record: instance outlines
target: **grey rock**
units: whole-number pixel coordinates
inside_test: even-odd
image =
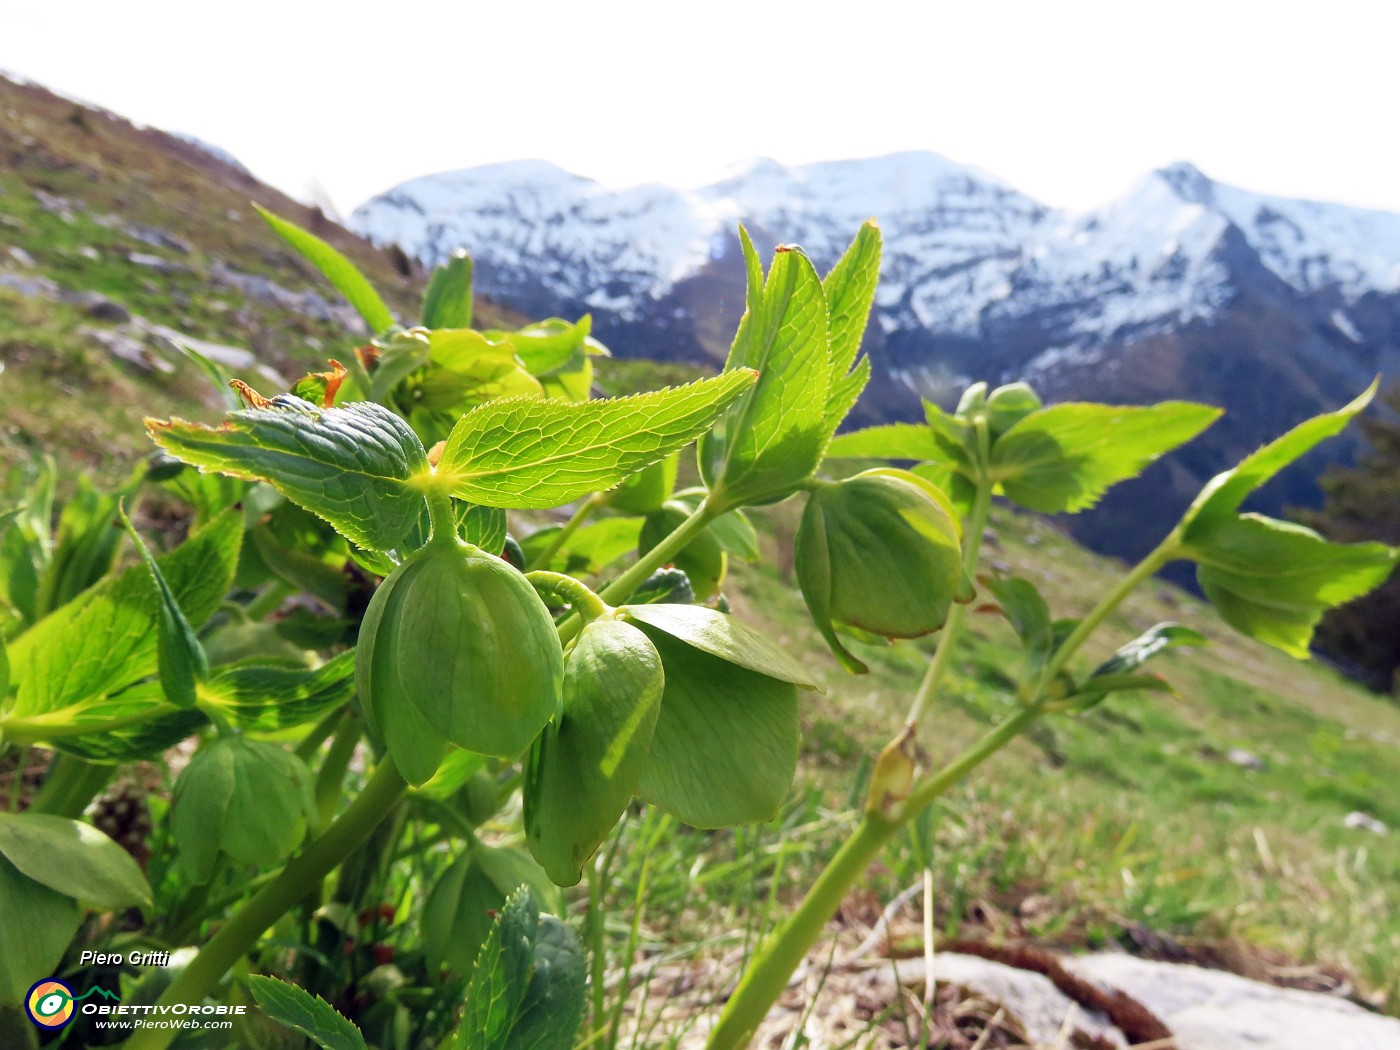
[[[31,298],[57,298],[60,292],[60,286],[51,279],[43,276],[19,274],[0,271],[0,287],[8,288],[23,296]]]
[[[84,326],[80,330],[115,358],[146,372],[171,373],[175,368],[170,362],[152,352],[146,342],[123,331]]]
[[[1343,821],[1345,827],[1356,830],[1362,830],[1379,835],[1388,834],[1389,828],[1385,823],[1370,815],[1360,811],[1352,811],[1346,815]]]
[[[1239,748],[1231,748],[1226,752],[1225,757],[1228,762],[1245,769],[1253,771],[1262,771],[1267,770],[1268,766],[1267,762],[1259,756],[1247,750]]]
[[[1225,972],[1140,959],[1124,954],[1101,954],[1063,960],[1068,970],[1102,987],[1122,991],[1156,1014],[1174,1032],[1178,1050],[1400,1050],[1400,1020],[1373,1014],[1344,999],[1319,993],[1274,987]]]
[[[189,268],[161,257],[147,253],[137,252],[128,252],[127,257],[128,261],[135,265],[141,266],[158,272],[167,274],[181,272],[187,272]]]
[[[37,265],[36,260],[25,250],[18,246],[8,246],[6,250],[8,254],[16,263],[27,268],[32,268]]]

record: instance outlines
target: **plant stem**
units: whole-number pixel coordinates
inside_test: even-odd
[[[605,603],[616,606],[624,603],[640,585],[658,569],[665,565],[716,517],[707,502],[702,502],[693,513],[655,547],[642,556],[619,577],[601,591],[600,596]],[[562,642],[568,642],[578,634],[584,624],[578,615],[572,615],[559,625],[559,635]]]
[[[1048,685],[1093,632],[1129,595],[1138,586],[1175,558],[1180,546],[1179,534],[1175,529],[1120,580],[1119,584],[1086,615],[1050,658],[1036,685],[1036,695],[1042,695]]]
[[[343,715],[344,707],[332,709],[317,723],[298,744],[294,750],[295,755],[304,761],[308,761],[314,756],[321,746],[335,731]]]
[[[793,914],[769,937],[728,1002],[707,1043],[707,1050],[729,1050],[745,1045],[838,908],[848,892],[896,831],[1026,728],[1040,714],[1038,706],[1019,709],[936,774],[917,785],[898,818],[892,820],[868,811],[856,830],[827,865]]]
[[[607,496],[603,493],[594,493],[584,501],[574,513],[551,539],[547,546],[530,562],[528,568],[532,569],[548,567],[554,557],[581,526],[600,508],[607,504]]]
[[[243,614],[251,621],[258,622],[279,609],[285,600],[297,592],[295,587],[281,580],[275,580],[262,592],[243,608]]]
[[[906,724],[916,728],[922,721],[941,684],[950,663],[952,653],[960,637],[967,613],[967,603],[956,603],[951,610],[941,634],[933,657],[912,703]],[[964,525],[962,568],[969,580],[974,579],[991,505],[991,481],[984,480],[978,485],[972,509]]]
[[[599,869],[599,857],[588,865],[588,893],[587,934],[589,939],[591,972],[590,978],[592,1005],[590,1020],[590,1033],[594,1035],[601,1033],[606,1022],[606,939],[604,902],[603,898],[605,876]]]
[[[524,575],[536,590],[552,594],[569,604],[574,613],[589,621],[596,619],[607,611],[607,607],[597,594],[581,582],[565,574],[542,570],[533,570]]]
[[[450,495],[441,487],[430,487],[425,492],[429,510],[431,526],[431,542],[455,541],[458,535],[456,517],[453,509]]]
[[[51,765],[48,774],[31,802],[28,812],[49,814],[75,819],[79,818],[95,796],[113,777],[117,767],[85,761],[68,754],[58,754]]]
[[[334,815],[336,806],[341,797],[344,777],[361,738],[361,725],[352,712],[346,709],[334,733],[330,747],[317,775],[314,794],[320,827],[326,827]]]
[[[319,837],[290,862],[225,924],[159,998],[158,1005],[201,1002],[273,923],[319,885],[325,877],[371,834],[404,793],[407,785],[390,759],[385,758],[350,807]],[[138,1030],[126,1044],[126,1050],[165,1050],[179,1031],[145,1028]]]

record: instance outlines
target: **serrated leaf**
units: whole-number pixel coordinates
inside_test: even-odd
[[[473,260],[463,248],[455,251],[447,263],[437,268],[432,275],[424,295],[422,307],[422,324],[429,329],[466,329],[471,327],[473,312]]]
[[[1203,646],[1209,643],[1206,637],[1194,629],[1175,623],[1162,623],[1154,626],[1135,639],[1121,647],[1092,673],[1091,679],[1108,676],[1117,676],[1131,673],[1152,657],[1170,648],[1186,646]]]
[[[233,724],[251,732],[268,733],[313,722],[350,701],[354,694],[354,650],[341,653],[317,669],[295,669],[264,664],[232,665],[222,670],[206,683],[203,692],[205,702],[220,709]]]
[[[1374,399],[1379,383],[1378,377],[1362,394],[1340,409],[1311,418],[1256,451],[1232,469],[1216,476],[1206,485],[1183,517],[1181,526],[1188,542],[1192,540],[1191,529],[1206,527],[1233,514],[1248,495],[1324,440],[1341,432]]]
[[[834,436],[827,447],[825,455],[827,459],[860,458],[925,461],[941,458],[929,427],[911,423],[895,423],[875,426]]]
[[[10,643],[11,675],[17,692],[12,715],[26,717],[92,704],[115,697],[158,670],[156,622],[160,599],[147,568],[134,566],[118,576],[111,577],[48,616]],[[174,551],[156,559],[175,599],[192,625],[199,627],[213,614],[231,586],[242,534],[241,514],[233,510],[220,516]]]
[[[324,275],[364,319],[373,335],[393,327],[395,322],[388,308],[370,283],[346,257],[328,243],[294,224],[254,204],[260,215],[280,237]]]
[[[352,542],[373,550],[385,551],[395,548],[418,520],[425,502],[411,479],[428,471],[427,455],[415,434],[399,416],[383,406],[365,402],[324,409],[285,395],[230,414],[225,422],[215,428],[178,420],[146,420],[152,440],[177,458],[205,469],[268,482],[291,501],[325,519]]]
[[[758,372],[758,382],[724,414],[713,432],[702,437],[699,450],[702,475],[722,508],[772,501],[785,497],[818,466],[828,433],[824,426],[830,379],[827,308],[820,281],[806,254],[796,248],[779,248],[761,291],[753,286],[760,270],[752,243],[742,226],[740,232],[750,283],[747,299],[750,308],[741,320],[725,369],[751,368]]]
[[[158,672],[161,686],[167,700],[176,707],[189,708],[195,705],[198,685],[208,676],[209,664],[205,652],[154,557],[123,509],[119,508],[120,519],[137,547],[139,555],[150,573],[158,594],[157,642]]]
[[[527,989],[534,960],[532,937],[538,925],[538,912],[527,889],[522,888],[511,894],[497,916],[477,957],[467,992],[463,1017],[454,1042],[456,1050],[503,1050]]]
[[[584,1014],[586,999],[586,970],[584,953],[576,935],[563,921],[550,915],[542,915],[533,937],[534,967],[530,982],[504,1050],[571,1050]]]
[[[467,413],[452,430],[436,473],[449,481],[453,494],[476,504],[519,509],[558,506],[594,491],[611,488],[630,475],[676,451],[709,429],[721,412],[754,383],[754,373],[742,369],[680,387],[628,397],[579,403],[537,399],[509,399],[482,405]]]
[[[854,407],[869,382],[872,370],[869,357],[863,357],[849,373],[834,380],[828,395],[827,405],[824,414],[823,426],[828,434],[833,433]]]
[[[271,1019],[302,1034],[324,1050],[367,1050],[367,1045],[359,1029],[324,1000],[294,985],[267,976],[253,975],[247,978],[248,987],[260,1010]]]
[[[873,220],[867,220],[860,228],[856,237],[833,269],[822,281],[829,317],[829,349],[831,390],[835,389],[837,382],[849,373],[857,358],[878,282],[882,242],[881,232]]]
[[[992,447],[991,474],[1009,499],[1030,509],[1048,513],[1075,512],[1093,506],[1109,487],[1137,475],[1153,460],[1195,437],[1220,415],[1220,409],[1186,402],[1166,402],[1143,407],[1072,403],[1060,404],[1031,413],[1004,433]]]
[[[1227,622],[1241,632],[1300,659],[1307,658],[1313,630],[1324,612],[1380,586],[1390,575],[1400,557],[1400,551],[1378,543],[1341,544],[1329,542],[1311,529],[1252,514],[1195,520],[1179,555],[1197,563],[1197,578],[1205,594]]]
[[[152,901],[150,889],[140,868],[128,853],[113,840],[91,825],[49,814],[0,812],[0,854],[25,876],[55,891],[105,910],[133,907],[150,908]]]

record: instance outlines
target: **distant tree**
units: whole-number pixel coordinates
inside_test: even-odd
[[[1391,387],[1360,423],[1367,447],[1352,467],[1333,467],[1320,481],[1326,497],[1321,511],[1297,511],[1294,516],[1336,542],[1375,540],[1400,545],[1400,384]],[[1331,611],[1324,619],[1315,637],[1317,648],[1377,691],[1389,691],[1400,697],[1400,571],[1383,586],[1362,598]]]

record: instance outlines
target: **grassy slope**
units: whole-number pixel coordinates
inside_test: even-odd
[[[0,273],[52,279],[67,292],[96,292],[151,320],[193,336],[252,350],[261,361],[291,378],[334,353],[344,354],[364,333],[335,319],[319,320],[209,279],[219,263],[247,275],[267,278],[291,294],[311,290],[336,303],[336,293],[269,230],[250,205],[255,201],[328,239],[366,273],[398,316],[413,321],[424,275],[400,273],[389,256],[320,215],[194,146],[158,131],[0,77]],[[113,476],[149,447],[138,424],[141,416],[213,403],[206,383],[186,364],[167,375],[152,374],[112,358],[86,329],[117,327],[86,316],[81,308],[0,289],[0,470],[42,447],[70,453],[69,467]],[[497,324],[505,316],[487,306],[483,322]]]
[[[1264,974],[1278,957],[1350,969],[1369,992],[1398,1005],[1400,914],[1394,907],[1394,887],[1400,883],[1400,833],[1380,836],[1342,826],[1347,813],[1360,809],[1400,829],[1400,708],[1350,685],[1323,665],[1298,662],[1234,634],[1195,598],[1167,585],[1155,585],[1128,602],[1080,663],[1085,668],[1154,623],[1174,619],[1208,632],[1212,648],[1169,653],[1155,661],[1179,695],[1120,694],[1086,716],[1058,718],[994,759],[887,853],[867,889],[847,904],[868,923],[893,896],[932,869],[942,933],[1035,939],[1076,948],[1109,942],[1150,944],[1162,933],[1238,969]],[[660,951],[700,929],[737,931],[714,939],[713,948],[747,948],[832,852],[860,790],[867,759],[899,726],[932,646],[861,647],[873,670],[867,678],[847,677],[827,654],[785,572],[797,508],[785,504],[761,514],[770,561],[736,569],[727,588],[737,610],[822,672],[828,695],[806,697],[804,754],[798,798],[779,824],[720,838],[671,829],[704,859],[667,862],[644,850],[624,847],[622,902],[628,901],[646,860],[651,901],[645,914]],[[980,615],[921,739],[935,761],[948,759],[1011,709],[1011,683],[1018,664],[1015,636],[997,616]],[[1122,564],[1092,555],[1042,521],[999,509],[988,558],[1040,585],[1058,616],[1080,615],[1115,583]],[[1260,772],[1227,761],[1230,748],[1247,749],[1268,763]],[[661,833],[650,816],[629,832],[639,838]]]

